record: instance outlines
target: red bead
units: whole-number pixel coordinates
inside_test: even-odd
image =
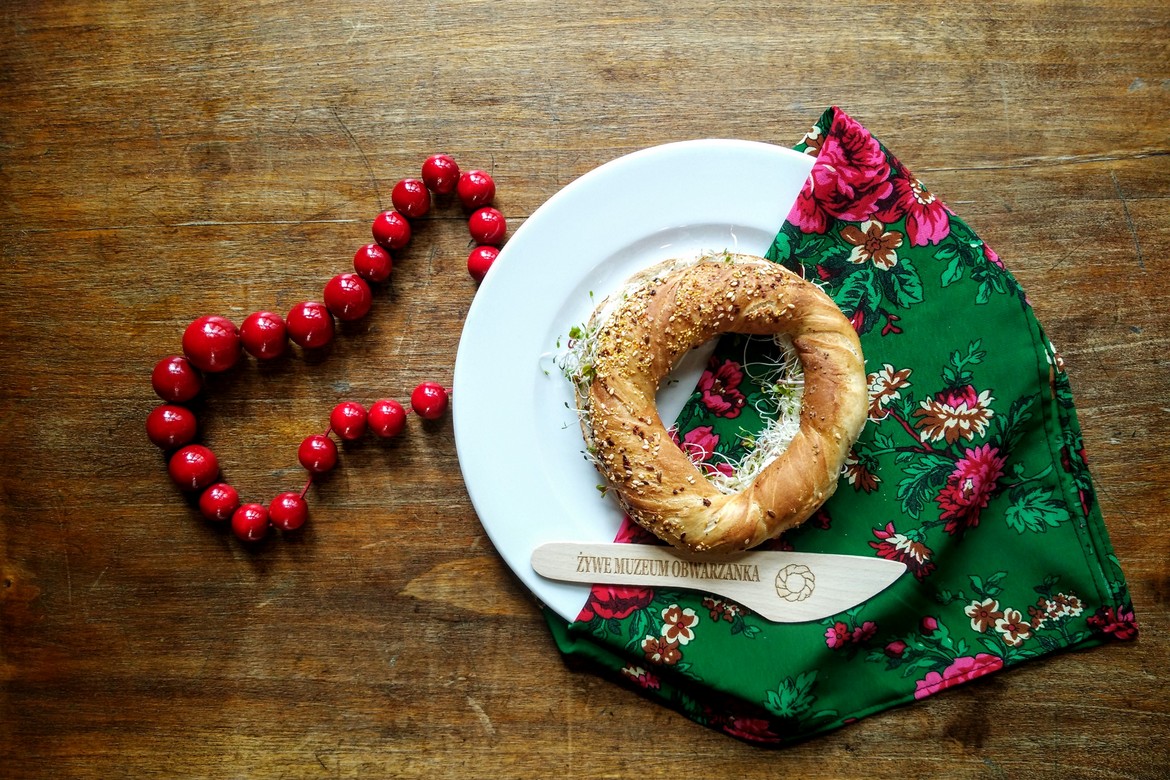
[[[503,214],[495,208],[485,207],[474,212],[470,217],[468,223],[469,232],[475,241],[482,244],[498,245],[503,242],[506,232],[506,221]]]
[[[301,527],[306,521],[308,517],[308,504],[300,494],[293,492],[287,492],[279,495],[272,501],[268,509],[269,519],[274,526],[283,531],[292,531]]]
[[[405,427],[406,421],[406,411],[400,403],[392,399],[383,399],[375,402],[369,410],[368,421],[369,428],[378,436],[382,438],[392,438],[401,434]]]
[[[344,273],[333,277],[324,288],[324,301],[330,312],[340,320],[349,321],[359,319],[369,312],[372,302],[372,294],[366,281],[356,274]]]
[[[201,490],[214,482],[219,473],[219,465],[216,457],[210,449],[201,445],[189,445],[172,454],[168,466],[169,475],[181,489],[192,491]]]
[[[408,220],[401,214],[396,211],[384,211],[375,218],[372,225],[372,233],[375,240],[380,246],[387,250],[395,250],[403,248],[409,243],[412,233]]]
[[[411,406],[416,413],[424,419],[432,420],[437,419],[443,415],[447,409],[449,397],[445,387],[434,382],[423,382],[415,388],[411,396]]]
[[[147,417],[146,426],[148,438],[157,446],[165,449],[184,445],[192,441],[197,433],[197,421],[194,413],[184,407],[166,404],[157,406]]]
[[[318,348],[327,345],[334,338],[334,326],[333,319],[328,309],[324,304],[312,300],[295,304],[287,317],[287,328],[289,337],[296,343],[305,348]]]
[[[169,356],[159,361],[153,369],[151,379],[154,390],[163,400],[173,402],[185,402],[194,398],[201,391],[202,381],[200,374],[186,358],[179,356]]]
[[[495,196],[495,185],[491,176],[483,170],[471,170],[461,175],[457,184],[457,194],[464,207],[470,209],[477,209],[490,203]]]
[[[228,370],[237,363],[241,355],[239,331],[233,323],[226,318],[218,316],[204,316],[195,320],[186,328],[182,340],[183,351],[191,362],[199,369],[209,372],[220,372]]]
[[[259,311],[248,316],[240,326],[240,340],[245,350],[257,359],[266,360],[275,358],[284,353],[287,345],[287,327],[283,318],[278,314],[267,311]]]
[[[269,522],[268,512],[262,504],[251,503],[240,506],[231,516],[231,525],[233,533],[243,541],[252,542],[261,540],[267,533]]]
[[[468,260],[468,273],[478,282],[482,282],[484,278],[499,254],[500,250],[495,247],[489,246],[479,246],[471,251]]]
[[[336,405],[330,415],[330,429],[345,441],[353,441],[359,438],[365,433],[367,425],[367,412],[360,404],[350,401],[346,401]]]
[[[427,188],[437,194],[447,195],[454,191],[458,181],[460,172],[458,165],[453,158],[445,154],[437,154],[430,157],[422,164],[422,178]]]
[[[394,187],[391,194],[392,203],[397,211],[409,218],[417,218],[426,214],[430,207],[430,195],[424,182],[418,179],[409,178],[399,181]]]
[[[358,249],[354,257],[354,269],[361,277],[372,283],[380,283],[385,281],[390,277],[393,265],[391,255],[384,248],[374,243],[365,245]]]
[[[326,473],[334,468],[337,464],[338,456],[336,445],[328,436],[321,434],[315,434],[307,437],[303,440],[298,450],[298,458],[303,467],[314,475]]]
[[[211,485],[200,495],[199,504],[200,512],[207,520],[215,522],[224,522],[229,520],[240,504],[238,493],[232,486],[222,482]]]

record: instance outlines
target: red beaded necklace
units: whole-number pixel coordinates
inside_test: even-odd
[[[357,440],[369,430],[381,438],[394,438],[404,431],[409,411],[395,399],[379,399],[367,409],[357,402],[343,401],[333,408],[326,433],[307,436],[298,447],[298,459],[309,475],[301,492],[282,492],[267,505],[241,502],[237,490],[221,480],[219,461],[209,447],[194,443],[198,433],[197,416],[185,405],[203,390],[202,374],[228,371],[239,363],[243,351],[264,362],[284,354],[289,339],[306,350],[324,347],[335,337],[334,318],[346,321],[359,319],[369,313],[374,298],[369,284],[385,283],[392,271],[392,252],[407,246],[412,234],[409,219],[423,217],[431,207],[430,194],[456,194],[463,206],[471,211],[467,226],[476,245],[466,261],[470,275],[480,282],[495,260],[507,230],[503,214],[489,205],[496,193],[492,176],[478,169],[462,173],[452,156],[437,154],[424,161],[421,179],[405,178],[394,186],[391,197],[394,209],[380,213],[371,224],[375,242],[359,247],[353,259],[355,273],[337,274],[325,285],[322,302],[306,301],[295,304],[286,317],[266,310],[250,314],[238,328],[225,316],[202,316],[187,326],[182,339],[183,354],[164,357],[153,369],[151,380],[155,392],[164,401],[147,416],[146,431],[151,442],[169,453],[168,470],[173,481],[184,491],[197,494],[200,513],[211,522],[229,522],[234,535],[247,542],[262,540],[271,526],[287,532],[300,528],[308,518],[306,495],[314,477],[328,472],[337,466],[338,452],[330,433],[345,441]],[[412,391],[410,409],[424,419],[437,419],[446,413],[450,394],[440,383],[423,382]]]

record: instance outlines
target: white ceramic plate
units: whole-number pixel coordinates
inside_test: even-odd
[[[659,261],[725,250],[761,255],[768,249],[812,167],[813,158],[778,146],[738,140],[699,140],[661,145],[616,159],[580,177],[550,198],[515,233],[500,254],[470,307],[457,353],[453,387],[453,423],[459,462],[472,503],[497,552],[534,595],[566,620],[574,620],[587,600],[590,587],[551,581],[534,573],[529,559],[535,546],[552,541],[612,542],[623,516],[613,497],[603,497],[597,488],[602,478],[585,458],[570,385],[550,361],[572,326],[586,321],[595,306],[633,274]],[[668,425],[681,410],[707,358],[699,350],[674,373],[679,380],[659,394],[659,414]]]

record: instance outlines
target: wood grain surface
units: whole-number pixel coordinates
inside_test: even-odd
[[[184,777],[741,777],[1158,778],[1170,776],[1170,365],[1168,358],[1170,219],[1170,7],[1163,2],[1015,2],[882,4],[485,2],[442,3],[8,0],[0,11],[0,528],[0,777],[15,778]],[[497,557],[476,518],[461,479],[449,420],[412,428],[401,441],[347,446],[340,471],[310,491],[313,516],[301,535],[247,550],[204,522],[169,482],[161,455],[144,438],[143,419],[155,404],[148,373],[195,316],[289,309],[347,266],[395,183],[437,150],[493,172],[512,229],[573,178],[625,152],[681,138],[734,137],[790,144],[832,103],[864,123],[988,240],[1013,269],[1069,366],[1104,515],[1130,582],[1143,634],[1137,642],[1050,657],[776,753],[723,737],[561,661],[530,598]],[[340,399],[404,398],[424,378],[449,383],[462,320],[477,289],[464,270],[468,239],[459,209],[445,206],[422,220],[369,318],[344,329],[327,356],[217,375],[201,408],[204,435],[243,494],[263,498],[301,485],[295,447]]]

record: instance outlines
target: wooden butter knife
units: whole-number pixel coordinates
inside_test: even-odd
[[[692,589],[727,597],[773,622],[792,623],[819,620],[854,607],[887,588],[906,571],[906,564],[881,558],[848,555],[766,551],[749,551],[732,556],[706,557],[688,555],[669,547],[637,544],[553,542],[538,546],[531,555],[532,568],[540,575],[553,580],[582,583]]]

